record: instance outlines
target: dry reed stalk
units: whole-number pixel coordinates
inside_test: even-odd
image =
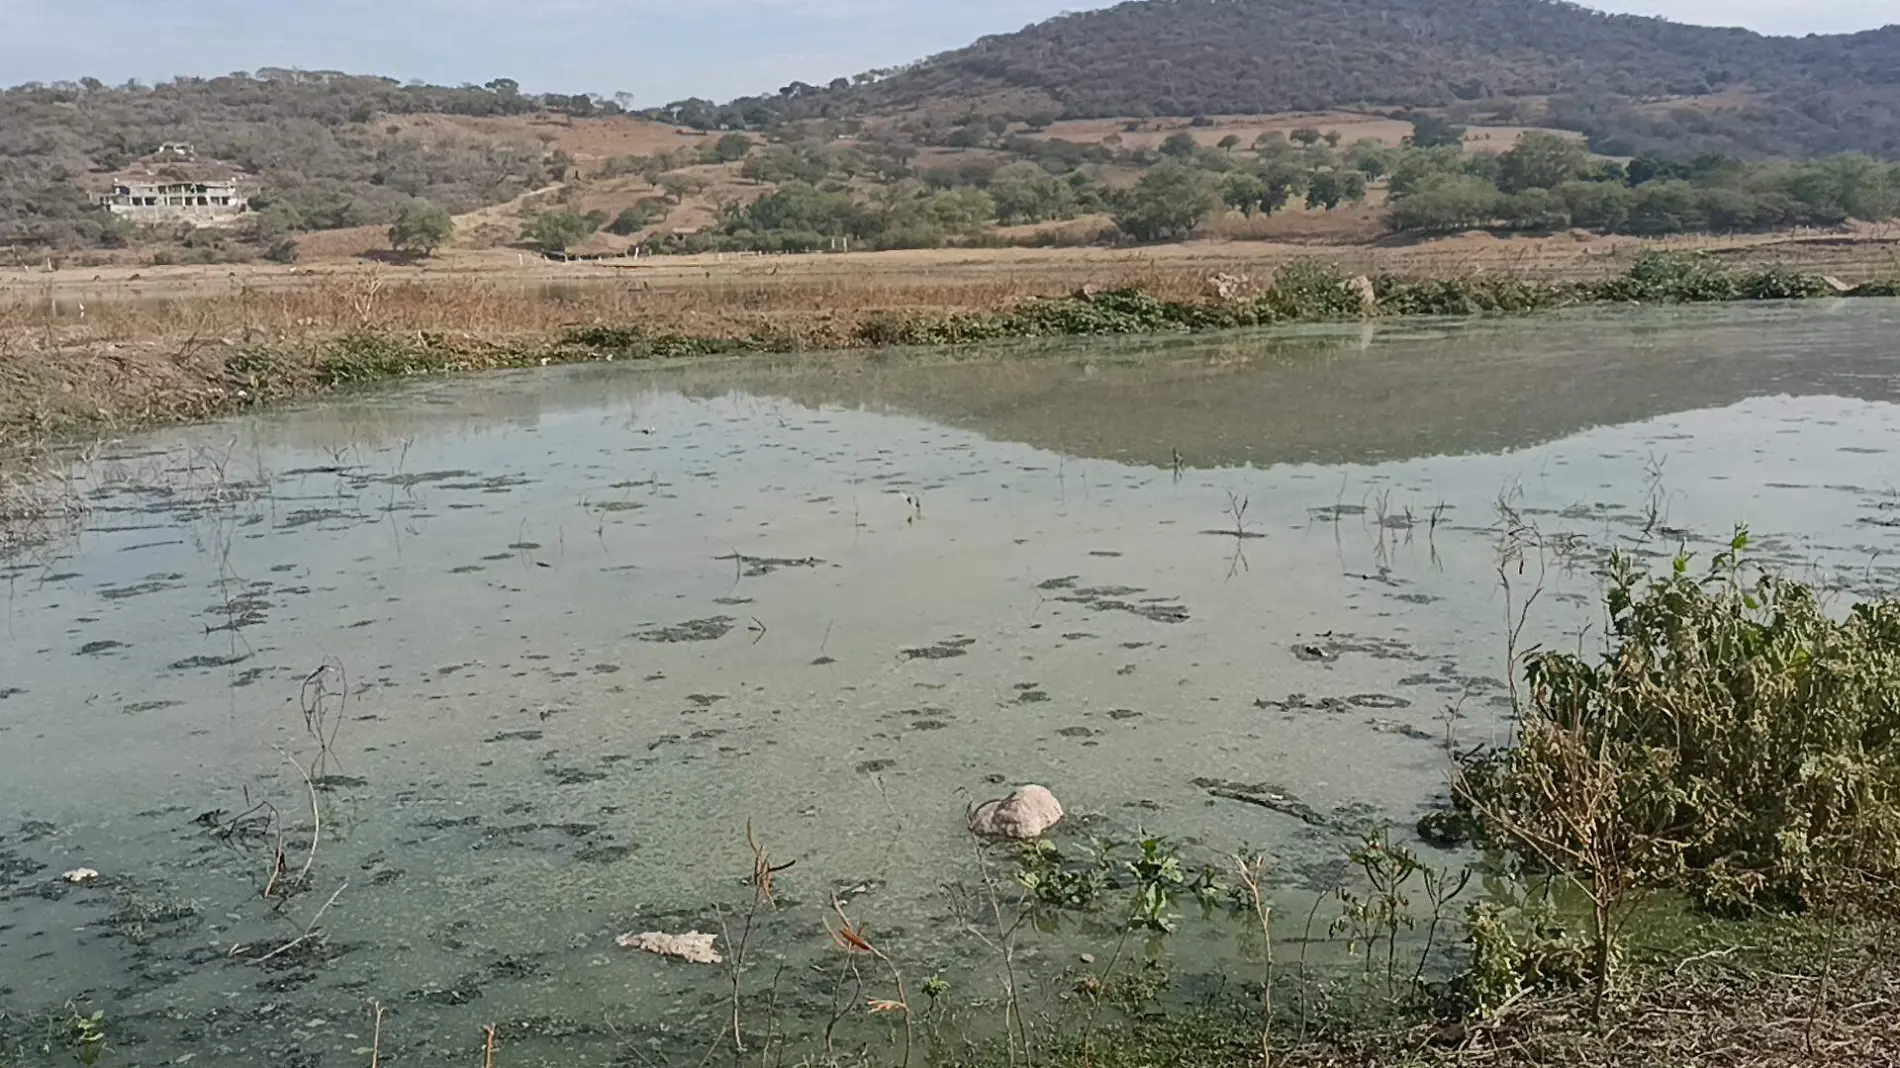
[[[500,1044],[496,1025],[491,1024],[483,1026],[484,1042],[484,1068],[494,1068],[497,1054]]]
[[[1272,1037],[1273,993],[1273,944],[1271,928],[1271,908],[1266,904],[1261,887],[1266,863],[1263,857],[1235,856],[1235,862],[1242,884],[1248,895],[1247,901],[1260,926],[1265,956],[1261,1017],[1261,1068],[1271,1068],[1273,1060]]]
[[[379,1068],[380,1062],[380,1040],[385,1009],[379,1002],[371,1001],[373,1013],[373,1032],[370,1068]]]

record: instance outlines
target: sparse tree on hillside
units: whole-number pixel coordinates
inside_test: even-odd
[[[1228,134],[1221,139],[1218,143],[1219,148],[1230,153],[1242,143],[1242,138],[1236,134]]]
[[[600,223],[592,217],[572,212],[547,212],[534,217],[524,227],[523,238],[535,248],[545,252],[562,252],[584,241],[598,230]]]
[[[668,199],[677,204],[682,203],[685,197],[702,191],[706,188],[706,182],[697,176],[677,172],[662,175],[659,184]]]
[[[631,236],[641,230],[667,217],[669,206],[663,198],[648,197],[639,201],[634,205],[622,210],[607,228],[609,232],[619,236]]]
[[[453,236],[454,220],[444,208],[423,200],[415,200],[402,208],[388,233],[391,246],[398,251],[411,252],[426,257],[430,256]]]
[[[722,162],[736,162],[745,159],[751,152],[755,143],[752,138],[743,133],[733,132],[725,135],[719,139],[715,146],[715,157]]]
[[[1193,135],[1186,131],[1179,131],[1166,138],[1160,147],[1161,154],[1179,159],[1190,158],[1199,151],[1199,143]]]
[[[1322,141],[1323,135],[1318,129],[1310,127],[1303,127],[1294,130],[1290,136],[1291,142],[1303,148],[1309,148]]]
[[[1207,174],[1175,160],[1158,165],[1145,173],[1127,197],[1127,202],[1116,216],[1116,224],[1124,233],[1138,241],[1148,242],[1180,239],[1192,232],[1221,202]]]

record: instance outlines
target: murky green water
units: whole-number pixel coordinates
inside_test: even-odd
[[[962,997],[997,997],[995,959],[961,920],[980,865],[962,826],[965,806],[1025,781],[1049,785],[1070,809],[1066,836],[1162,831],[1207,856],[1248,845],[1272,857],[1279,899],[1302,917],[1359,829],[1409,824],[1444,795],[1447,744],[1487,743],[1508,731],[1500,540],[1514,541],[1514,604],[1541,583],[1526,640],[1592,644],[1596,562],[1611,545],[1657,555],[1711,545],[1748,520],[1763,554],[1857,596],[1900,586],[1900,304],[1862,301],[1707,311],[1595,313],[1502,323],[1389,325],[1277,335],[644,367],[604,366],[441,382],[117,443],[81,473],[93,512],[78,539],[7,566],[0,668],[0,1007],[18,1023],[72,1001],[107,1011],[122,1064],[359,1064],[370,1042],[366,1001],[386,1004],[385,1063],[474,1063],[483,1023],[501,1024],[511,1064],[693,1063],[730,1015],[727,973],[616,948],[619,932],[737,929],[749,898],[748,823],[780,864],[779,906],[753,933],[750,1013],[808,1031],[829,1017],[836,957],[822,927],[836,894],[914,979],[942,972]],[[264,899],[275,835],[223,834],[241,814],[277,812],[292,873],[309,857],[309,799],[298,771],[320,757],[308,723],[314,689],[327,751],[310,890],[279,908]],[[1233,932],[1189,924],[1172,948],[1184,970],[1220,971]],[[1022,966],[1039,993],[1059,988],[1075,939],[1028,939]],[[331,898],[312,951],[255,959],[301,933]],[[58,874],[84,865],[103,873],[96,885],[69,887]]]

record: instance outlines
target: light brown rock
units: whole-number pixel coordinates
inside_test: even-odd
[[[1039,785],[1025,785],[1004,798],[988,801],[975,807],[968,815],[971,831],[980,837],[1025,840],[1039,837],[1057,824],[1064,816],[1063,808],[1051,791]]]

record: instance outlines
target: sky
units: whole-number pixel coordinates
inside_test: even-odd
[[[116,84],[133,77],[148,82],[182,74],[207,76],[266,67],[343,70],[451,85],[511,76],[531,91],[631,93],[637,106],[653,106],[694,95],[719,100],[774,90],[794,80],[819,83],[868,69],[892,66],[966,44],[983,34],[1008,32],[1067,10],[1109,6],[1105,0],[0,0],[0,85],[94,77]],[[1598,9],[1784,34],[1853,32],[1900,19],[1892,0],[1595,0]]]

